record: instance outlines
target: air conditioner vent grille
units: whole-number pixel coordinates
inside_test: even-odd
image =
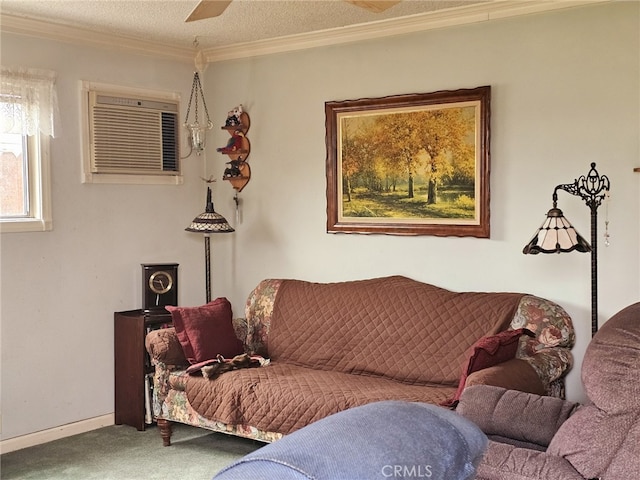
[[[91,94],[90,130],[91,138],[91,173],[106,173],[160,175],[172,175],[179,174],[178,131],[177,104],[171,104],[166,101],[140,101],[132,98],[97,95],[95,91]],[[157,106],[173,111],[167,112],[149,107]]]

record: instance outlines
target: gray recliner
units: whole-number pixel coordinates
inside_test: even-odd
[[[590,402],[583,405],[552,398],[483,385],[471,386],[463,392],[457,412],[476,423],[488,436],[490,440],[476,478],[484,480],[581,480],[585,479],[622,480],[640,479],[640,303],[635,303],[622,310],[608,320],[594,336],[585,353],[581,372],[583,385]]]

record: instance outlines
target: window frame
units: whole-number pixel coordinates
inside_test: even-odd
[[[39,132],[37,135],[26,136],[27,160],[27,176],[30,210],[27,217],[0,217],[0,233],[14,233],[48,231],[53,230],[51,192],[50,167],[50,137]]]

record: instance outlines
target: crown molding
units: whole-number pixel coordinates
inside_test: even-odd
[[[88,29],[6,14],[2,14],[0,18],[0,31],[16,34],[35,37],[76,44],[114,50],[123,50],[148,56],[173,60],[193,62],[193,48],[183,48],[165,44],[143,40],[126,36],[107,34]]]
[[[328,46],[405,34],[428,30],[476,23],[505,18],[609,2],[613,0],[492,0],[484,4],[477,4],[381,21],[276,38],[260,41],[237,44],[223,47],[206,49],[203,52],[208,63],[294,51],[317,47]]]
[[[264,40],[206,49],[202,50],[207,63],[212,63],[236,59],[281,53],[387,37],[435,29],[476,23],[518,16],[609,2],[614,0],[491,0],[486,3],[477,4],[404,17]],[[111,35],[87,29],[9,15],[1,15],[0,30],[6,32],[92,46],[102,48],[124,50],[149,56],[187,62],[193,62],[193,49],[176,47],[171,45],[137,39],[132,37]]]

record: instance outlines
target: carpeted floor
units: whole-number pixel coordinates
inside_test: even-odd
[[[184,425],[174,425],[171,447],[163,447],[157,427],[151,427],[142,433],[129,426],[111,426],[36,446],[0,455],[0,479],[5,480],[155,480],[209,480],[221,469],[235,460],[265,445],[255,441],[212,432]]]

